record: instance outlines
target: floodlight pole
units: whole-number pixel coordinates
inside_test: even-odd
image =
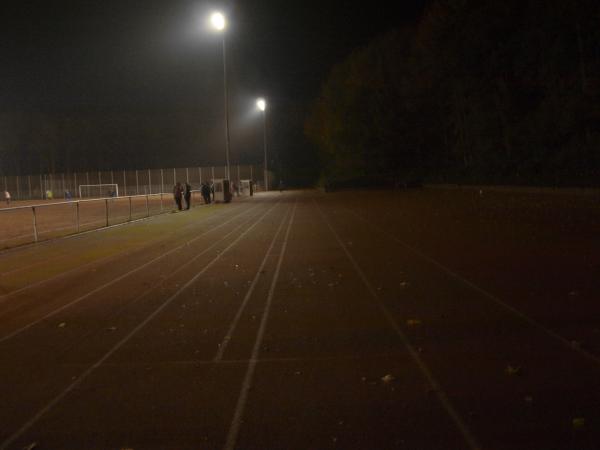
[[[266,109],[262,111],[263,115],[263,135],[264,157],[264,181],[265,191],[268,191],[268,170],[267,147],[267,138],[266,115]]]
[[[229,120],[228,91],[227,76],[226,53],[226,43],[225,34],[223,34],[222,46],[223,52],[223,62],[224,84],[224,92],[225,114],[225,143],[226,169],[226,173],[225,175],[226,179],[230,179],[230,163],[229,159],[230,151],[230,143]]]

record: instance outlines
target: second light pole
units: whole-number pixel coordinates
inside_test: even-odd
[[[226,171],[225,178],[229,180],[230,178],[230,164],[229,160],[230,148],[229,121],[228,93],[227,76],[226,53],[226,41],[225,36],[226,20],[224,15],[219,12],[215,12],[211,15],[210,20],[211,24],[215,30],[222,32],[223,40],[222,39],[223,57],[224,87],[225,118],[225,145],[226,167]]]
[[[264,156],[264,181],[265,191],[268,191],[268,175],[267,142],[266,115],[266,101],[261,98],[257,100],[257,108],[262,112],[263,116],[263,134]]]

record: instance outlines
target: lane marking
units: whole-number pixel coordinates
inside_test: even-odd
[[[159,314],[177,298],[192,285],[210,268],[217,262],[244,237],[260,223],[275,207],[279,205],[279,201],[271,207],[252,225],[233,241],[221,252],[214,258],[202,269],[182,286],[151,313],[131,331],[77,378],[76,380],[71,383],[37,412],[15,432],[6,439],[0,446],[0,450],[5,450],[41,419],[47,413],[79,385],[98,368]]]
[[[354,215],[398,244],[432,265],[469,288],[477,292],[503,309],[511,313],[520,319],[568,348],[596,365],[600,365],[600,357],[578,346],[574,346],[572,342],[534,319],[531,318],[516,308],[506,303],[498,297],[485,290],[419,250],[407,244],[399,239],[394,235],[381,227],[369,221],[351,209],[345,208]]]
[[[241,304],[222,341],[219,345],[219,349],[213,360],[214,362],[218,362],[222,360],[225,351],[234,333],[242,314],[246,307],[262,274],[264,268],[282,228],[288,217],[288,213],[286,213],[279,226],[269,246],[261,263]]]
[[[224,448],[226,450],[233,450],[235,447],[241,424],[242,417],[244,412],[255,369],[258,362],[258,357],[261,345],[263,340],[267,322],[270,311],[273,298],[281,267],[286,250],[292,224],[294,220],[297,204],[296,199],[287,228],[272,281],[271,283],[261,321],[253,348],[252,353],[242,385],[230,427],[227,435],[227,439]]]
[[[223,223],[202,233],[191,240],[160,255],[149,261],[94,289],[48,313],[40,318],[33,321],[4,336],[0,337],[0,344],[20,334],[30,328],[52,317],[68,308],[77,304],[108,287],[149,266],[169,255],[187,246],[191,243],[199,239],[203,236],[216,230],[226,225],[230,222],[256,209],[258,206],[254,207],[235,216]],[[169,276],[170,278],[196,260],[235,231],[249,222],[247,221],[238,226],[197,255],[191,260],[185,263]],[[152,287],[138,297],[134,298],[133,302],[144,296],[148,292],[156,288]],[[11,310],[4,312],[0,317],[11,312]]]
[[[0,295],[0,304],[4,303],[7,299],[24,291],[64,277],[73,272],[76,272],[111,259],[116,259],[122,256],[127,256],[133,253],[150,247],[156,244],[163,242],[167,237],[161,237],[147,244],[140,247],[99,258],[82,265],[74,267],[65,272],[56,275],[49,278],[40,280],[36,282],[6,293]],[[69,238],[78,237],[88,233],[109,229],[113,227],[129,224],[134,222],[127,222],[129,223],[115,225],[97,230],[93,230],[80,233],[76,235],[68,236]],[[183,226],[182,229],[198,225],[198,223],[193,223]],[[218,216],[210,216],[202,221],[208,221],[214,218],[218,218]],[[167,236],[171,237],[172,235],[181,231],[181,229],[171,233]]]
[[[345,254],[355,270],[387,321],[389,326],[393,329],[431,387],[445,410],[456,426],[471,450],[480,450],[480,446],[464,421],[461,417],[440,385],[428,367],[422,359],[389,310],[382,301],[377,292],[344,243],[329,221],[316,201],[312,199],[327,226],[334,236],[338,244]]]

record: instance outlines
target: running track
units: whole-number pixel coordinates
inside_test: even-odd
[[[308,191],[264,194],[243,202],[200,208],[0,254],[0,409],[0,449],[20,449],[35,444],[38,449],[326,449],[595,449],[600,447],[600,358],[545,322],[418,249],[382,221],[337,196]]]

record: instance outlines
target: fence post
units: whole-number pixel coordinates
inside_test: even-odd
[[[202,172],[201,167],[198,167],[199,179],[199,184],[201,188],[202,182]]]
[[[253,180],[253,165],[250,165],[250,180]]]
[[[38,242],[37,222],[36,217],[36,211],[35,206],[32,206],[33,224],[34,238],[34,242]]]
[[[132,201],[131,196],[127,197],[129,198],[129,221],[133,220],[132,219]]]
[[[189,183],[189,170],[186,166],[186,183],[190,184]]]
[[[138,171],[136,168],[135,172],[136,184],[136,195],[139,195],[139,182],[138,175]]]
[[[98,171],[98,184],[102,184],[101,171]]]
[[[16,176],[17,198],[19,200],[21,200],[20,195],[20,180],[18,175]]]
[[[106,227],[110,226],[109,225],[109,214],[108,203],[108,199],[109,198],[105,199],[105,205],[106,223]]]
[[[32,176],[28,175],[28,184],[29,196],[29,200],[31,200],[33,199],[32,192],[31,177]]]
[[[39,177],[40,179],[40,196],[43,201],[44,198],[44,192],[43,185],[42,176],[41,173]]]
[[[211,178],[213,182],[215,177],[214,170],[214,166],[211,166]]]
[[[115,184],[114,181],[114,177],[113,170],[110,171],[111,180],[111,184]]]
[[[160,200],[161,214],[163,211],[163,194],[161,191],[160,196]]]
[[[80,231],[80,201],[77,201],[76,204],[76,219],[77,233],[81,232]]]
[[[164,179],[163,170],[161,167],[160,171],[161,181],[161,195],[164,191]],[[162,194],[161,196],[161,202],[162,200]]]
[[[74,172],[74,183],[73,190],[76,192],[78,192],[77,177],[77,172]],[[75,195],[77,195],[76,193]]]
[[[145,198],[146,202],[147,216],[148,217],[150,217],[149,204],[148,195],[146,194]]]
[[[126,176],[126,172],[127,171],[123,170],[123,180],[124,188],[123,195],[127,196],[127,191]]]
[[[148,190],[149,194],[152,194],[152,192],[151,185],[152,187],[151,178],[151,172],[149,168],[148,170],[148,185],[149,189]]]

